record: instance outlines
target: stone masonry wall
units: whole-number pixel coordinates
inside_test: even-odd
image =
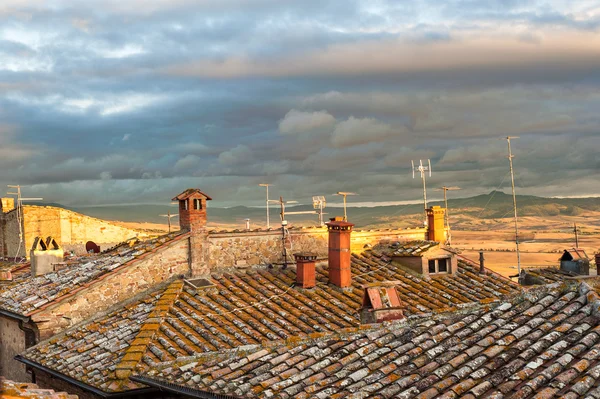
[[[12,358],[25,350],[25,332],[19,328],[19,321],[5,316],[0,316],[0,375],[12,380],[19,381],[29,381],[31,377],[26,373],[25,366],[21,363],[17,362]]]
[[[24,228],[24,247],[29,257],[29,250],[36,236],[48,237],[53,236],[65,250],[72,250],[81,253],[85,251],[85,242],[93,241],[104,249],[133,237],[144,237],[149,235],[139,231],[122,227],[105,221],[67,210],[55,207],[23,206]],[[3,242],[6,247],[6,255],[11,257],[15,256],[19,241],[18,236],[19,229],[16,220],[16,210],[4,215],[5,219],[5,225],[3,237]],[[23,247],[20,254],[23,255]]]
[[[125,300],[151,288],[175,275],[187,274],[189,270],[188,258],[189,244],[189,239],[181,239],[166,247],[160,249],[146,257],[135,261],[117,272],[108,274],[103,278],[96,279],[92,284],[77,292],[72,297],[61,300],[58,304],[49,307],[31,316],[32,320],[38,325],[40,340],[45,339],[100,312],[105,310],[119,302]]]
[[[17,218],[17,213],[15,209],[3,215],[4,218],[3,229],[0,239],[3,243],[5,254],[0,256],[6,256],[10,257],[21,256],[25,256],[25,244],[24,242],[20,244],[19,237],[19,224]]]
[[[277,263],[282,261],[281,230],[272,230],[271,231],[245,232],[230,232],[226,233],[210,232],[208,236],[208,246],[207,255],[209,268],[214,269],[233,266],[243,267],[262,264]],[[361,252],[367,244],[372,245],[382,241],[396,241],[419,240],[425,239],[426,229],[422,228],[414,229],[388,230],[360,230],[352,232],[351,243],[351,252]],[[313,228],[290,230],[291,244],[287,241],[289,259],[293,261],[293,252],[314,252],[320,257],[326,257],[328,252],[328,231],[324,228]]]

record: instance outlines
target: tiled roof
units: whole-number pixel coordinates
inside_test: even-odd
[[[389,256],[422,256],[431,249],[439,247],[439,243],[432,241],[426,241],[420,240],[418,241],[412,241],[404,243],[398,243],[394,244],[386,251]]]
[[[600,321],[598,317],[599,295],[583,283],[559,287],[542,287],[525,295],[489,308],[480,306],[448,317],[414,322],[400,321],[353,334],[340,334],[257,349],[253,351],[187,358],[163,364],[144,374],[141,382],[171,387],[180,386],[206,392],[244,397],[285,398],[468,398],[600,398]]]
[[[110,356],[115,365],[112,371],[119,370],[122,387],[111,379],[113,375],[95,371],[93,378],[87,378],[85,382],[94,386],[112,390],[127,389],[127,373],[135,367],[143,369],[162,362],[203,353],[212,353],[250,347],[268,342],[299,339],[317,334],[330,334],[340,330],[357,329],[359,325],[359,310],[362,304],[363,284],[392,280],[397,282],[396,288],[401,299],[406,306],[405,315],[435,312],[478,301],[488,302],[508,294],[517,294],[519,290],[516,284],[495,274],[479,275],[471,265],[460,262],[457,274],[441,276],[433,279],[417,277],[394,264],[390,264],[373,252],[369,251],[352,259],[353,286],[347,290],[341,290],[328,284],[326,267],[317,267],[317,287],[307,290],[294,287],[295,271],[290,268],[285,270],[264,268],[230,272],[212,276],[213,287],[196,290],[179,280],[170,288],[171,292],[154,307],[152,317],[139,330],[141,335],[135,338],[136,343],[124,342],[124,351],[109,355],[102,351],[95,351],[91,342],[89,350],[77,357],[72,334],[85,335],[88,329],[96,329],[98,325],[112,325],[104,318],[95,320],[77,330],[69,330],[65,336],[36,346],[25,352],[24,357],[46,367],[70,372],[69,367],[77,371],[71,375],[77,378],[97,368],[89,369],[90,365],[96,365],[99,357]],[[118,315],[118,311],[113,315],[125,325],[138,322],[125,315]],[[72,360],[65,364],[65,357]]]
[[[580,280],[595,279],[598,277],[595,273],[588,275],[580,275],[572,272],[561,270],[557,267],[548,267],[544,268],[526,268],[522,270],[522,275],[519,280],[523,282],[524,285],[536,285],[551,284],[553,283],[571,280]]]
[[[0,376],[0,397],[8,399],[15,398],[47,399],[77,399],[77,395],[73,395],[63,392],[56,392],[50,389],[40,389],[36,384],[30,383],[21,383],[7,380]]]
[[[166,291],[164,287],[139,298],[132,300],[117,309],[99,317],[92,322],[71,329],[50,339],[34,347],[26,353],[25,357],[36,362],[43,362],[44,366],[65,375],[76,378],[85,383],[107,391],[124,388],[133,389],[138,388],[136,384],[129,382],[129,386],[123,387],[122,382],[116,376],[116,366],[120,362],[149,317],[161,295]]]
[[[532,277],[539,280],[538,284],[549,284],[562,281],[567,278],[571,278],[577,276],[573,273],[563,271],[556,267],[551,267],[547,268],[531,268],[523,269],[523,273],[525,273]]]
[[[40,308],[46,306],[100,277],[116,270],[148,252],[170,241],[187,236],[178,232],[145,241],[132,241],[131,245],[125,243],[96,256],[82,256],[68,261],[66,266],[60,270],[36,277],[31,275],[30,268],[23,269],[18,273],[14,273],[11,282],[0,281],[0,308],[5,310],[24,315],[28,315]]]

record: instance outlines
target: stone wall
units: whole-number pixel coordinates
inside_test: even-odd
[[[24,248],[28,253],[36,236],[44,237],[53,236],[65,250],[73,250],[77,253],[84,253],[86,241],[93,241],[104,249],[108,248],[133,237],[145,237],[149,234],[119,226],[110,222],[94,218],[61,208],[34,206],[23,206],[24,232]],[[4,237],[0,237],[6,249],[6,256],[12,257],[16,255],[16,250],[19,242],[18,235],[19,230],[16,221],[16,210],[3,215],[5,219]]]
[[[62,391],[67,392],[71,394],[76,395],[81,399],[99,399],[102,397],[95,394],[84,390],[74,385],[53,376],[44,372],[38,370],[34,370],[35,377],[35,381],[38,386],[43,389],[52,389],[56,391]],[[32,379],[29,376],[28,380]]]
[[[214,269],[232,266],[244,267],[254,265],[282,262],[281,230],[271,230],[270,231],[230,232],[225,233],[215,232],[209,232],[208,237],[207,261],[210,269]],[[414,229],[364,230],[353,231],[351,239],[351,252],[362,252],[367,244],[372,245],[382,241],[396,241],[419,240],[425,239],[426,229],[422,228]],[[326,257],[328,252],[328,231],[323,227],[290,230],[290,238],[286,243],[290,260],[293,260],[293,252],[314,252],[320,257]]]
[[[65,391],[71,394],[76,395],[81,399],[100,399],[104,397],[78,387],[65,381],[39,370],[34,370],[36,383],[41,388],[48,389],[52,389],[55,391]],[[136,395],[121,396],[122,398],[137,399],[181,399],[182,396],[162,391],[155,392],[151,392],[139,393]]]
[[[26,372],[24,365],[14,360],[14,356],[21,353],[26,349],[25,342],[25,335],[24,331],[20,329],[18,320],[0,315],[0,375],[12,380],[21,381],[29,381],[30,377]]]
[[[173,276],[189,273],[188,253],[189,249],[189,239],[181,239],[173,242],[141,259],[134,260],[132,264],[128,264],[120,270],[106,275],[95,280],[92,284],[77,292],[69,298],[64,298],[58,303],[33,314],[30,318],[39,326],[39,340],[45,339],[98,313],[103,311],[116,304],[149,289]]]
[[[17,211],[15,210],[3,214],[3,219],[2,228],[0,234],[0,240],[2,240],[3,254],[0,254],[0,256],[14,257],[17,256],[26,256],[25,246],[25,242],[20,242],[19,237],[19,225],[17,217]]]

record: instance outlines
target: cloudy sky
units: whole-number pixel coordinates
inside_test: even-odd
[[[186,187],[198,187],[214,197],[213,205],[259,205],[265,192],[257,183],[272,183],[271,195],[307,202],[312,195],[330,195],[339,190],[358,192],[362,201],[405,201],[421,197],[421,181],[412,179],[409,161],[430,158],[434,169],[428,186],[456,185],[462,187],[461,196],[487,193],[500,185],[509,190],[505,135],[521,136],[513,142],[518,193],[542,195],[599,195],[600,163],[600,5],[597,1],[437,0],[407,1],[297,0],[172,0],[156,1],[128,0],[81,1],[1,0],[0,5],[0,184],[23,184],[23,194],[75,206],[126,203],[164,203]]]

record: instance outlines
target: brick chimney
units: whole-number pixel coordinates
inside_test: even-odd
[[[316,268],[315,263],[317,256],[312,253],[296,253],[294,255],[296,262],[296,282],[297,286],[301,287],[306,289],[315,287],[316,283]]]
[[[428,240],[433,241],[439,242],[445,245],[445,227],[444,220],[445,210],[439,206],[433,206],[427,209],[428,227]]]
[[[207,201],[213,199],[198,189],[189,188],[171,200],[179,202],[179,211],[180,229],[193,232],[194,230],[205,229],[207,217],[206,209]]]
[[[172,201],[178,201],[179,205],[180,230],[190,231],[189,245],[190,245],[189,257],[190,275],[195,277],[209,273],[207,254],[208,246],[207,247],[208,235],[206,230],[207,214],[207,201],[213,199],[198,189],[190,188],[173,198]]]
[[[329,282],[341,288],[346,288],[351,286],[351,255],[350,246],[351,234],[354,224],[343,220],[343,216],[330,219],[330,222],[326,223],[328,230],[329,239],[328,262]]]

